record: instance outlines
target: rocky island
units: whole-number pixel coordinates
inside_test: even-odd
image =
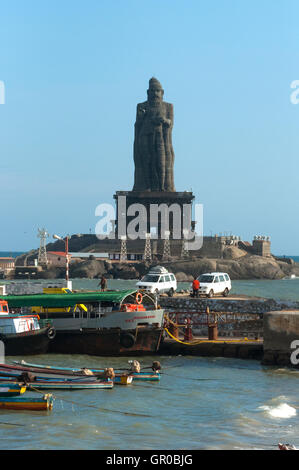
[[[256,254],[252,245],[237,242],[239,246],[221,245],[218,239],[214,244],[207,240],[199,252],[191,253],[185,258],[181,258],[179,242],[172,246],[173,255],[163,260],[163,243],[159,240],[153,248],[151,260],[131,260],[123,261],[115,259],[120,254],[120,245],[99,241],[95,235],[73,235],[69,241],[69,249],[72,254],[70,265],[70,278],[99,278],[104,274],[106,278],[115,279],[138,279],[146,273],[151,266],[162,264],[170,271],[174,273],[180,282],[188,282],[201,273],[219,271],[228,273],[233,280],[250,279],[280,279],[292,276],[299,276],[299,263],[295,263],[291,258],[281,258],[270,255],[264,256]],[[56,264],[54,259],[51,263],[36,270],[35,278],[44,279],[65,278],[65,260],[59,260]],[[34,262],[38,257],[38,250],[33,250],[16,258],[16,268],[11,277],[18,278],[24,278],[24,271],[28,272],[28,267],[34,266]],[[64,244],[61,240],[47,245],[47,253],[63,253]],[[138,252],[142,256],[142,243],[139,250],[135,243],[128,241],[128,254]],[[76,253],[85,254],[84,258],[76,257]],[[103,254],[102,258],[98,258],[99,253]]]

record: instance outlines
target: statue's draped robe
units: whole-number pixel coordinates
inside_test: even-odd
[[[175,191],[174,184],[173,168],[174,162],[174,153],[172,143],[173,113],[173,105],[169,103],[163,102],[153,105],[147,101],[137,105],[137,114],[135,126],[134,154],[135,172],[134,191]]]

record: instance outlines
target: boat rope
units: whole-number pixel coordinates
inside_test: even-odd
[[[199,340],[195,340],[191,342],[185,342],[180,340],[171,334],[168,329],[165,326],[164,329],[170,337],[176,341],[177,342],[185,345],[192,346],[203,343],[213,343],[217,344],[224,343],[244,343],[249,341],[252,342],[260,342],[260,340],[256,340],[250,339],[250,340],[243,338],[245,339],[236,339],[226,340],[228,339],[222,340],[211,340],[207,339]]]
[[[52,394],[53,398],[82,407],[82,406],[90,408],[97,409],[97,410],[112,413],[116,413],[131,416],[142,417],[146,417],[150,418],[154,416],[151,415],[144,414],[132,412],[126,412],[118,410],[115,410],[103,408],[93,405],[91,405],[75,402],[71,400],[68,400],[59,396],[55,395]],[[44,393],[30,384],[27,384],[28,388],[44,395]]]
[[[145,385],[141,384],[134,384],[134,388],[152,388],[156,390],[161,390],[170,391],[170,392],[174,390],[172,389],[161,386],[160,385],[159,383],[156,383],[156,385],[152,385],[148,384]]]
[[[210,378],[197,378],[185,377],[179,376],[184,379],[183,380],[200,381],[213,381],[217,380],[218,381],[222,379]],[[160,374],[166,375],[172,377],[176,377],[177,379],[177,375],[170,374],[163,372]]]

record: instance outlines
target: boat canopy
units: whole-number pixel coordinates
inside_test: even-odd
[[[125,301],[130,302],[134,301],[138,292],[135,288],[130,290],[116,291],[93,292],[75,293],[53,294],[16,295],[11,295],[5,296],[5,300],[8,302],[9,308],[33,307],[54,308],[72,307],[78,304],[94,303],[105,302],[121,304]]]

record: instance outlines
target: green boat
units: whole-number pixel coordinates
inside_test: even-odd
[[[40,316],[41,320],[50,320],[56,334],[49,344],[49,352],[64,354],[84,354],[100,356],[128,356],[157,353],[164,333],[164,310],[159,307],[155,298],[144,292],[140,292],[134,289],[119,291],[93,292],[74,293],[23,295],[6,296],[9,308],[20,309],[24,314],[26,307],[31,315],[35,312]],[[84,305],[86,309],[78,309],[78,305]]]

